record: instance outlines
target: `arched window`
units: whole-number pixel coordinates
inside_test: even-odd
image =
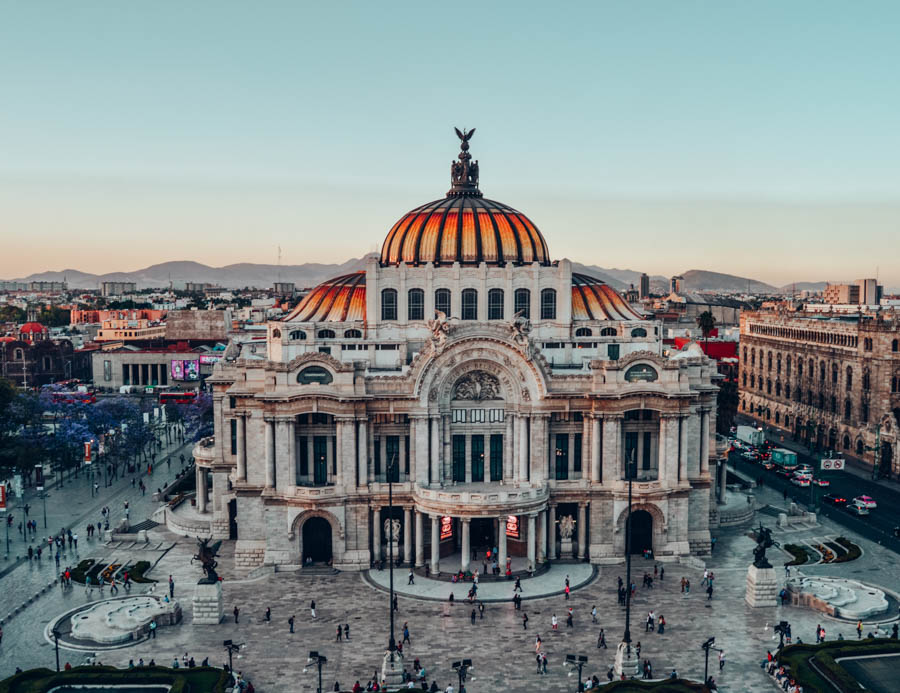
[[[771,395],[772,393],[772,383],[771,379],[767,379],[766,382],[766,388],[767,394]]]
[[[746,346],[744,346],[743,349],[743,359],[746,363],[748,356],[748,350]]]
[[[383,289],[381,293],[381,321],[397,321],[397,291],[394,289]]]
[[[417,288],[413,288],[408,291],[408,320],[424,320],[424,290]]]
[[[815,369],[814,365],[814,361],[811,357],[808,362],[809,369],[808,370],[808,376],[811,381],[814,377]]]
[[[837,402],[836,398],[833,394],[830,399],[830,409],[831,413],[836,413],[837,411]]]
[[[782,385],[780,381],[777,381],[775,385],[776,396],[781,398],[782,390]]]
[[[786,359],[785,367],[786,371],[786,375],[789,376],[791,375],[791,358],[789,355]]]
[[[742,384],[745,388],[747,384],[747,373],[745,372],[743,373],[742,374]]]
[[[308,337],[305,332],[301,330],[295,330],[290,332],[289,336],[291,340],[304,340]]]
[[[858,456],[862,456],[864,452],[864,445],[862,439],[857,439],[856,444],[855,451]]]
[[[775,423],[778,424],[780,423],[780,412],[777,410],[776,409],[775,416]]]
[[[842,447],[844,450],[848,450],[850,448],[851,442],[850,436],[848,434],[844,434],[843,438],[842,439]]]
[[[592,331],[588,328],[578,328],[575,333],[575,337],[588,337],[592,336]]]
[[[896,352],[900,351],[900,340],[896,339],[893,339],[892,342],[891,348],[892,352]]]
[[[530,319],[530,290],[523,288],[515,289],[514,296],[514,313],[526,319]]]
[[[798,377],[802,377],[803,375],[803,363],[802,359],[798,358],[797,363],[797,367]]]
[[[24,360],[24,353],[23,349],[19,348],[17,348],[14,352],[14,359],[17,360]]]
[[[844,418],[848,420],[851,419],[852,413],[852,406],[851,401],[849,398],[844,401]]]
[[[52,360],[50,356],[42,356],[42,370],[48,371],[52,369]]]
[[[870,374],[868,370],[869,369],[865,369],[863,373],[862,380],[862,387],[864,391],[868,391],[870,388]]]
[[[853,371],[851,366],[847,366],[846,371],[846,387],[848,390],[852,388],[853,376]]]
[[[768,351],[767,356],[767,371],[771,372],[772,368],[773,360],[773,355],[771,351]]]
[[[556,320],[556,291],[553,289],[543,289],[541,292],[541,320]]]
[[[646,329],[638,327],[640,328],[635,328],[631,330],[631,336],[637,338],[647,337],[647,333]]]
[[[820,410],[824,410],[825,406],[824,394],[820,392],[818,395],[818,407]]]
[[[504,293],[502,289],[496,288],[488,290],[488,320],[502,320],[504,316]]]
[[[600,336],[616,336],[617,332],[616,328],[610,327],[606,327],[601,330]]]
[[[751,373],[750,380],[750,384],[751,388],[755,388],[756,383],[756,379],[755,375]]]
[[[362,331],[355,329],[349,329],[344,332],[344,337],[350,339],[357,339],[362,338]]]
[[[873,340],[870,338],[864,338],[864,350],[867,351],[872,351],[873,347]]]
[[[820,363],[820,381],[825,381],[826,374],[826,370],[825,363],[826,362],[822,361]]]
[[[868,423],[869,417],[869,406],[867,401],[863,400],[861,403],[860,411],[861,413],[861,419],[863,423]]]
[[[437,289],[435,292],[435,310],[444,313],[449,319],[451,312],[451,293],[449,289]]]
[[[277,328],[273,330],[272,334],[272,338],[277,339],[281,338],[281,331]]]
[[[836,363],[832,363],[832,381],[833,385],[838,383],[838,373],[839,373],[837,364]]]
[[[776,374],[780,374],[782,370],[782,358],[780,353],[778,353],[776,359]]]
[[[756,352],[755,348],[751,348],[751,366],[755,366],[756,360]]]
[[[461,296],[462,301],[461,312],[461,318],[464,320],[477,320],[477,291],[474,289],[463,289]]]
[[[894,376],[891,382],[891,393],[897,393],[900,389],[900,377]]]
[[[335,338],[335,331],[328,329],[323,329],[318,331],[317,336],[321,339],[330,339]]]
[[[785,397],[786,399],[790,399],[791,394],[790,385],[789,383],[786,383],[784,387]]]

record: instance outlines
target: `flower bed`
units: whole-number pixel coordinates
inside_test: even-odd
[[[778,664],[789,666],[791,675],[807,690],[831,690],[834,686],[843,693],[859,692],[861,688],[855,678],[835,660],[844,657],[896,653],[900,652],[900,642],[889,639],[866,639],[858,641],[832,641],[818,645],[804,644],[787,646],[777,653]],[[823,672],[824,677],[817,672],[813,665]]]
[[[859,546],[853,543],[844,537],[838,537],[834,540],[840,545],[846,549],[846,554],[837,558],[834,562],[846,562],[854,560],[860,557],[861,553],[861,550]]]
[[[789,566],[793,566],[805,564],[810,559],[805,548],[795,544],[783,544],[783,549],[792,555],[793,559],[789,562],[785,562],[785,565]]]

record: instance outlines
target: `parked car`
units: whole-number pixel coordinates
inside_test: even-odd
[[[852,514],[859,516],[865,516],[869,514],[868,508],[863,504],[854,499],[854,501],[850,503],[845,506],[848,511]]]
[[[863,495],[853,498],[854,502],[858,502],[864,506],[867,509],[871,510],[877,507],[876,501],[871,497],[867,495]]]
[[[812,483],[820,487],[830,487],[830,481],[826,479],[818,478],[813,478]]]
[[[823,498],[823,502],[840,507],[844,506],[847,502],[847,498],[834,494],[826,494]]]
[[[810,478],[802,476],[798,477],[796,476],[791,479],[791,483],[798,486],[803,487],[809,487],[811,482],[810,483]]]

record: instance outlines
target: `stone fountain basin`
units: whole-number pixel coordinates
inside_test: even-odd
[[[120,599],[102,601],[72,615],[71,620],[71,636],[79,640],[88,640],[105,644],[116,644],[138,639],[149,630],[149,623],[155,619],[158,625],[169,625],[177,622],[180,617],[180,606],[175,602],[166,603],[161,599],[151,596],[136,596]]]
[[[792,602],[796,605],[802,605],[831,614],[836,617],[851,620],[864,619],[888,611],[889,603],[885,592],[878,588],[852,579],[809,576],[805,577],[792,578],[787,581],[787,587],[791,594]]]

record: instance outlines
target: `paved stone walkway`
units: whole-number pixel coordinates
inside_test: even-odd
[[[126,666],[130,657],[170,664],[173,657],[188,652],[198,661],[208,656],[216,666],[227,660],[221,641],[227,638],[246,644],[234,664],[249,675],[260,693],[315,691],[314,668],[304,671],[308,650],[319,650],[329,658],[323,681],[329,690],[337,679],[345,690],[372,677],[387,643],[388,600],[360,574],[344,573],[333,576],[311,576],[302,572],[278,573],[256,580],[234,579],[233,543],[224,543],[220,566],[224,581],[226,621],[217,626],[193,626],[190,597],[201,570],[189,563],[195,545],[158,528],[151,533],[155,541],[179,543],[161,558],[153,573],[163,590],[169,573],[175,575],[177,596],[186,612],[183,626],[161,629],[158,639],[98,655],[103,663]],[[556,595],[523,602],[523,609],[530,618],[528,630],[522,630],[521,615],[508,603],[487,603],[485,619],[470,623],[471,607],[458,602],[450,609],[442,602],[400,596],[396,619],[398,639],[404,622],[410,623],[411,643],[405,648],[410,657],[417,657],[442,688],[455,679],[450,662],[470,656],[476,665],[468,691],[574,691],[576,682],[563,665],[566,653],[588,655],[587,672],[604,678],[615,651],[596,649],[598,628],[605,627],[611,649],[624,631],[624,609],[616,604],[616,577],[624,574],[624,565],[599,566],[596,580],[573,592],[569,602]],[[717,575],[713,600],[707,601],[701,585],[701,570],[667,562],[665,581],[652,590],[638,589],[632,613],[632,638],[642,644],[641,657],[650,659],[657,675],[676,667],[681,675],[701,680],[703,673],[702,641],[713,635],[726,652],[727,667],[716,677],[722,691],[775,691],[759,667],[767,649],[778,644],[771,626],[783,618],[791,622],[795,638],[813,642],[816,624],[823,623],[830,637],[853,637],[853,626],[793,606],[752,609],[743,604],[746,574],[754,543],[745,527],[721,532],[709,565]],[[14,667],[52,666],[53,651],[41,632],[50,618],[87,599],[83,589],[63,594],[57,588],[33,605],[33,618],[12,619],[0,648],[0,677],[10,674]],[[843,565],[811,566],[802,572],[852,576],[891,588],[900,582],[899,556],[870,541],[851,536],[866,552],[861,560]],[[534,674],[534,637],[540,633],[550,662],[547,677]],[[669,622],[665,634],[645,633],[643,623],[650,608]],[[653,571],[653,562],[636,557],[632,567],[638,585],[644,571]],[[552,587],[559,574],[584,566],[566,565],[553,567],[544,577]],[[335,642],[335,627],[349,622],[352,636],[349,642]],[[819,528],[804,531],[812,535],[849,533],[826,522]],[[683,574],[692,581],[692,594],[683,596],[678,582]],[[762,488],[761,502],[777,504],[781,496]],[[84,654],[62,651],[61,660],[78,662]],[[574,629],[564,627],[567,607],[573,607]],[[560,618],[560,631],[552,634],[549,621],[554,613]],[[105,555],[118,549],[95,544],[91,552]],[[796,535],[774,531],[777,542],[792,541]],[[317,620],[310,619],[309,600],[317,600]],[[296,615],[296,633],[288,634],[287,618]],[[597,604],[600,623],[591,624],[590,609]],[[776,566],[787,559],[774,549],[770,556]],[[262,619],[266,606],[272,608],[273,622]],[[240,622],[235,624],[231,609],[240,606]],[[774,518],[763,514],[764,523],[774,528]]]

